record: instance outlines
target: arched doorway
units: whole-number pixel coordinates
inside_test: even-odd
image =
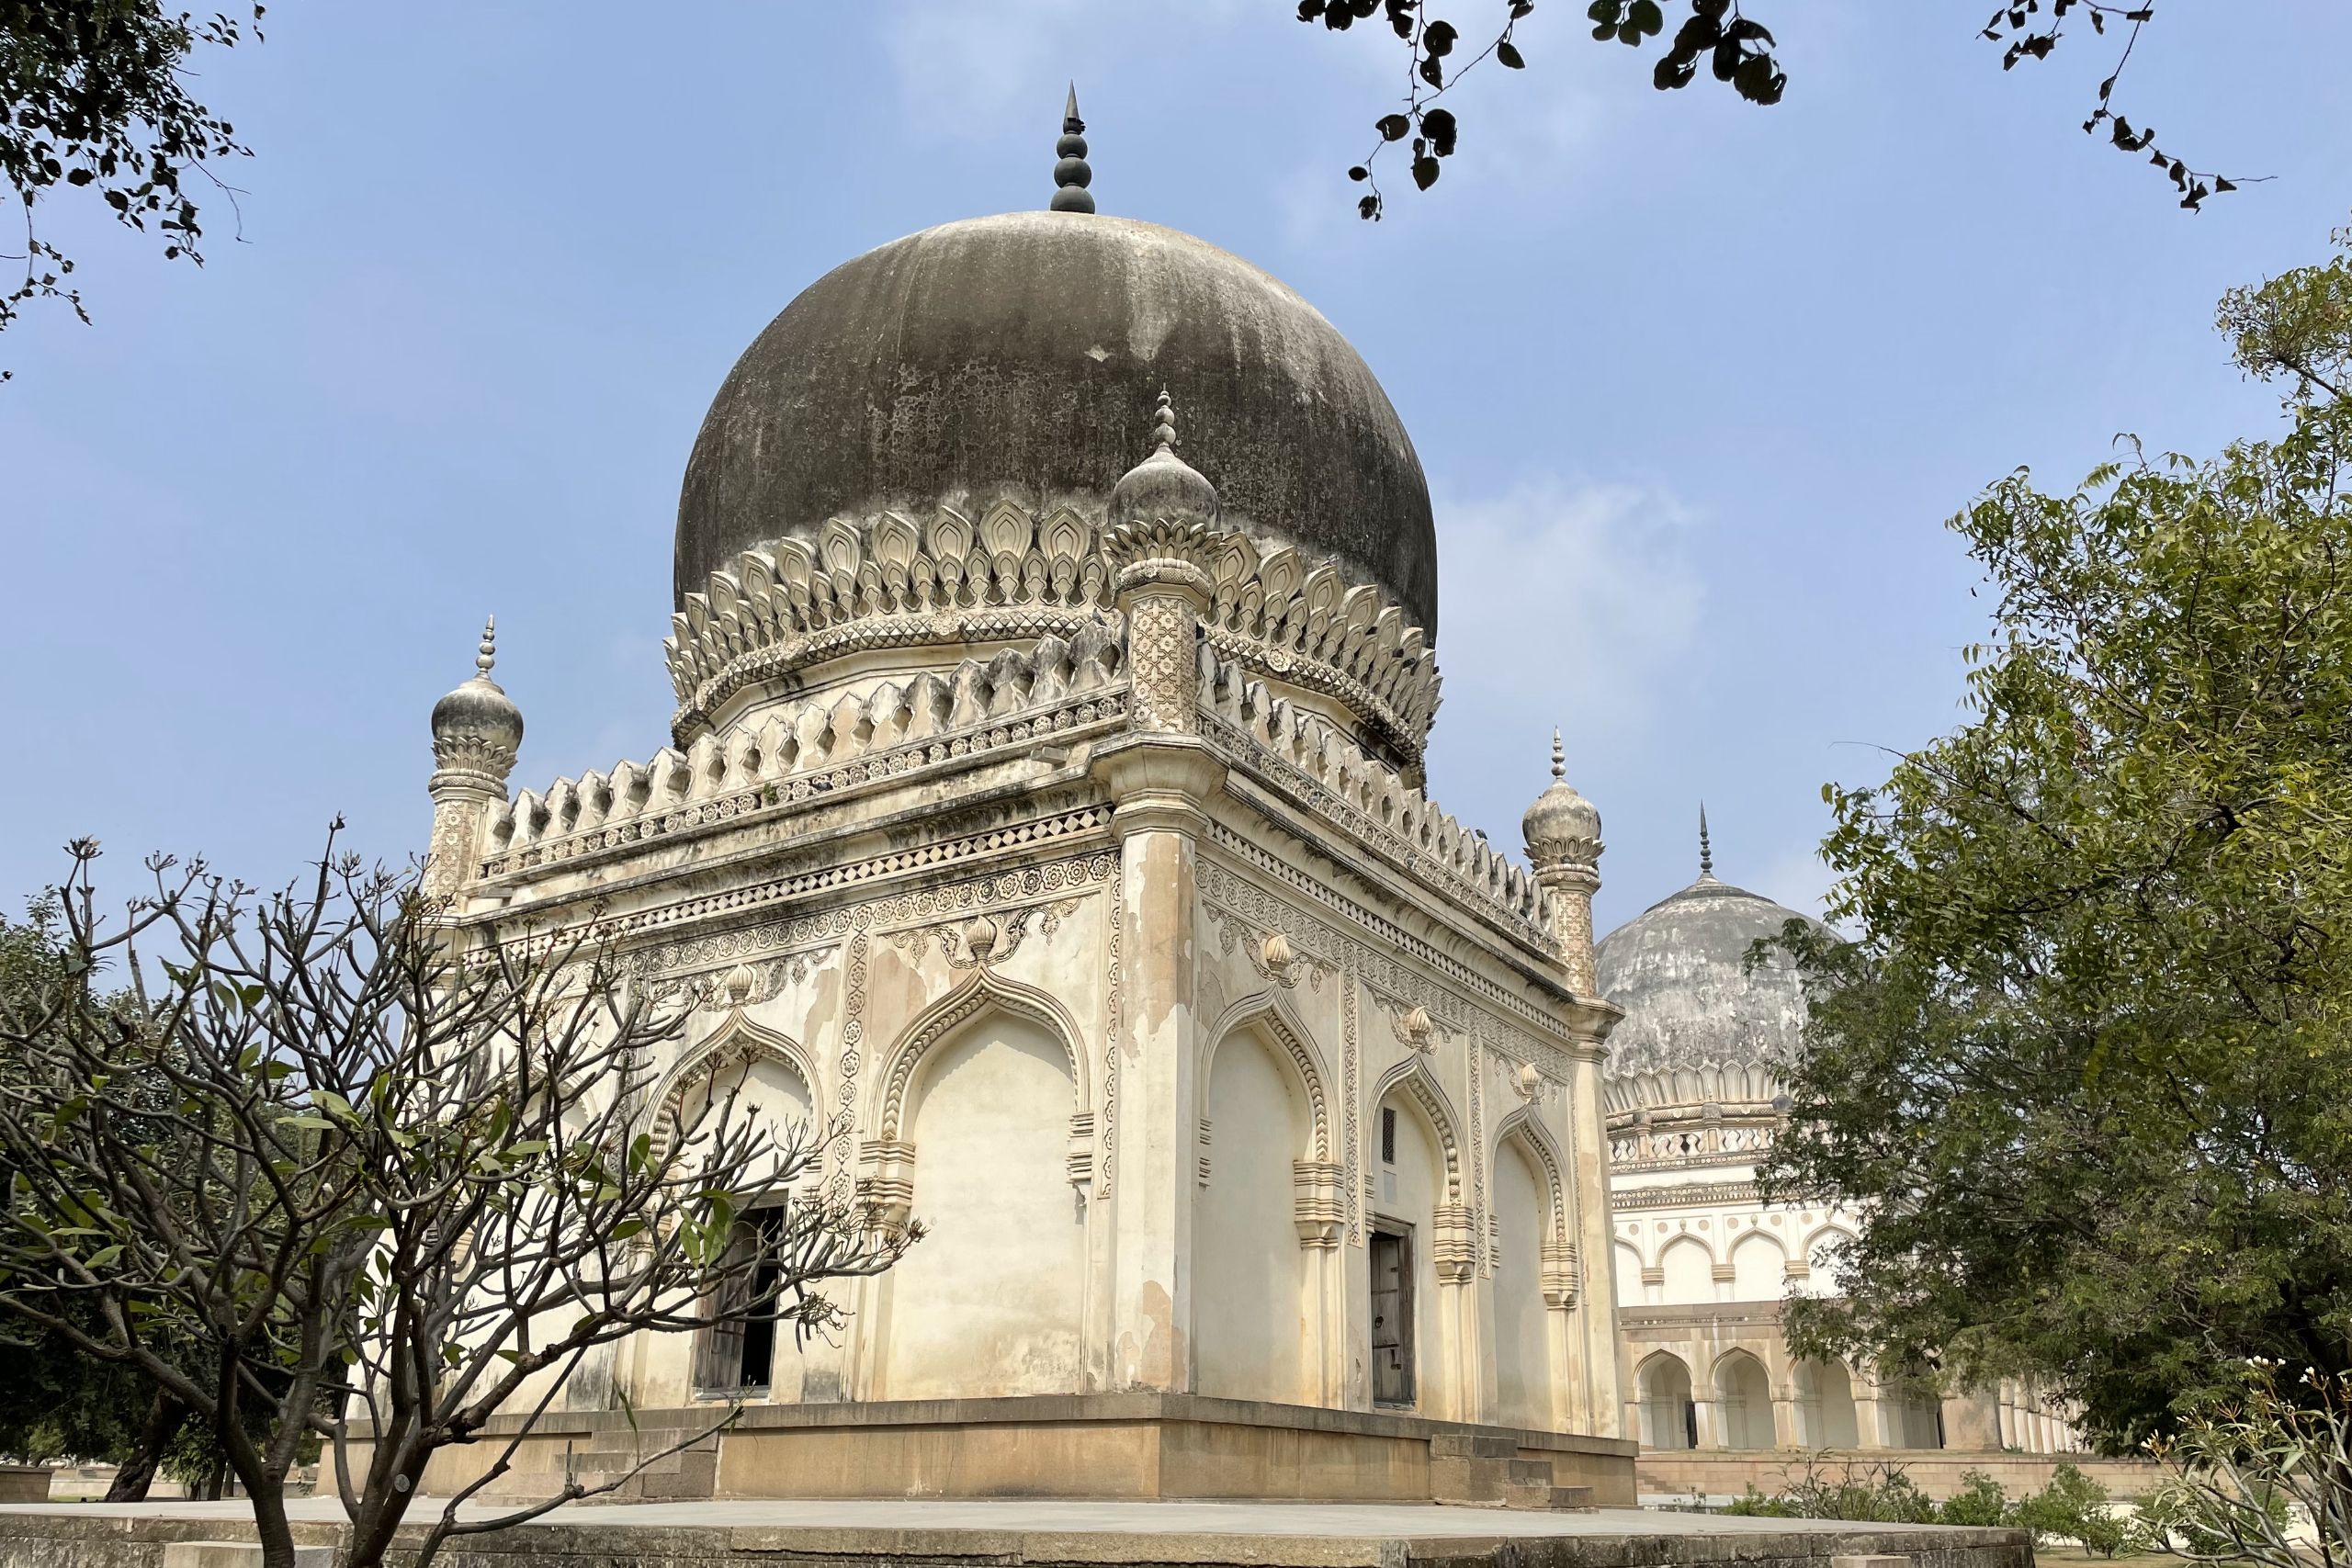
[[[1657,1352],[1644,1361],[1636,1371],[1639,1417],[1639,1439],[1643,1447],[1660,1451],[1679,1451],[1696,1448],[1695,1412],[1691,1397],[1691,1379],[1686,1363],[1669,1352]]]
[[[1850,1450],[1860,1446],[1858,1414],[1849,1373],[1842,1364],[1829,1361],[1806,1361],[1797,1365],[1795,1378],[1798,1394],[1800,1427],[1804,1442],[1808,1448]]]
[[[1762,1364],[1747,1353],[1735,1351],[1724,1357],[1716,1365],[1715,1382],[1721,1417],[1720,1443],[1726,1449],[1750,1450],[1775,1447],[1774,1419],[1770,1379]]]

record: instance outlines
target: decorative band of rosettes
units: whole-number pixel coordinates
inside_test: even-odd
[[[680,707],[673,726],[682,744],[708,727],[711,716],[741,689],[826,660],[871,649],[1064,634],[1113,606],[1118,569],[1140,550],[1134,528],[1106,529],[1065,507],[1039,515],[1001,502],[975,520],[943,505],[926,525],[896,513],[826,522],[814,541],[783,538],[741,553],[675,614],[664,650]],[[1346,705],[1404,762],[1419,762],[1439,700],[1439,678],[1430,640],[1376,585],[1349,583],[1335,562],[1285,545],[1263,547],[1238,533],[1210,529],[1184,540],[1184,554],[1207,579],[1204,628],[1221,651],[1266,675],[1317,691]]]

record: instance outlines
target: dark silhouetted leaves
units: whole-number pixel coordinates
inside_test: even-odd
[[[1440,108],[1427,111],[1423,118],[1423,129],[1432,150],[1440,157],[1451,156],[1454,151],[1457,130],[1454,115],[1447,110]]]
[[[1411,121],[1405,114],[1393,113],[1383,117],[1376,124],[1378,131],[1384,141],[1392,141],[1403,139],[1411,130]]]

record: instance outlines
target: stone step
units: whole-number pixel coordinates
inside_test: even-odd
[[[1591,1487],[1588,1485],[1565,1485],[1544,1482],[1513,1482],[1506,1483],[1502,1500],[1505,1506],[1511,1509],[1564,1511],[1591,1509],[1594,1506]]]
[[[1538,1483],[1548,1485],[1555,1480],[1555,1472],[1551,1461],[1513,1458],[1504,1461],[1506,1483]]]

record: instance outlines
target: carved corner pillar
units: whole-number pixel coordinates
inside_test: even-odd
[[[1594,997],[1598,988],[1595,970],[1592,898],[1601,884],[1596,866],[1570,863],[1538,868],[1537,880],[1548,893],[1552,931],[1559,944],[1567,985],[1577,997]]]
[[[1162,730],[1119,737],[1097,751],[1092,772],[1112,802],[1111,830],[1118,842],[1121,952],[1114,1055],[1118,1176],[1108,1201],[1113,1235],[1102,1306],[1107,1312],[1105,1381],[1112,1391],[1190,1392],[1192,1376],[1191,1227],[1197,1171],[1200,1109],[1195,1071],[1203,1029],[1195,995],[1198,930],[1198,844],[1212,802],[1223,794],[1225,769],[1197,735]]]
[[[1114,600],[1125,618],[1131,692],[1130,725],[1137,732],[1192,736],[1199,731],[1199,626],[1212,597],[1212,562],[1233,537],[1200,524],[1160,523],[1116,526],[1107,536],[1104,547],[1114,568]]]
[[[1598,1289],[1587,1270],[1611,1268],[1612,1243],[1609,1145],[1600,1078],[1608,1032],[1623,1014],[1605,1001],[1578,999],[1564,1009],[1570,1036],[1567,1119],[1576,1190],[1572,1206],[1567,1265],[1573,1279],[1572,1325],[1584,1365],[1590,1369],[1580,1416],[1599,1436],[1618,1436],[1623,1417],[1615,1296],[1604,1275]]]

